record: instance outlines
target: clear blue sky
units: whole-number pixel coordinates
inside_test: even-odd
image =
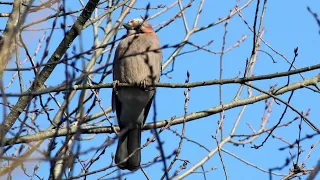
[[[307,5],[319,14],[320,2],[316,0],[306,1],[297,1],[284,0],[280,1],[268,1],[263,27],[266,29],[264,40],[292,61],[294,48],[299,47],[299,55],[295,63],[296,67],[301,68],[319,63],[320,51],[319,52],[320,42],[319,27],[314,18],[307,10]],[[183,83],[186,78],[186,71],[190,72],[190,82],[219,79],[219,60],[220,56],[201,51],[176,57],[173,72],[169,74],[171,79],[165,76],[161,76],[161,82]],[[246,59],[251,56],[253,35],[241,19],[236,14],[231,20],[228,26],[228,30],[226,48],[230,47],[244,35],[248,35],[247,39],[236,48],[224,55],[223,64],[223,78],[235,78],[239,72],[243,75]],[[243,147],[226,144],[223,148],[264,169],[275,168],[283,165],[290,156],[289,150],[280,151],[278,149],[287,145],[275,138],[270,138],[264,146],[257,150],[251,148],[252,143]],[[158,88],[156,97],[157,107],[157,121],[165,120],[175,116],[179,117],[184,115],[184,89]],[[186,137],[196,141],[211,149],[216,148],[216,141],[210,136],[215,135],[219,114],[186,123]],[[191,89],[188,107],[188,113],[205,110],[219,105],[219,86],[208,86]],[[290,105],[305,113],[311,107],[311,114],[307,117],[320,128],[319,94],[303,89],[295,92]],[[227,170],[230,179],[269,179],[269,175],[245,164],[227,154],[222,153]],[[260,75],[287,71],[289,66],[284,59],[262,44],[261,49],[270,53],[278,63],[273,63],[271,58],[260,51],[254,69],[254,75]],[[216,1],[206,0],[199,22],[198,27],[206,25],[228,15],[230,9],[235,5],[235,1]],[[247,134],[251,132],[246,123],[250,123],[256,130],[258,129],[264,112],[265,102],[262,101],[248,106],[237,129],[235,134]],[[212,40],[214,41],[208,48],[215,51],[221,51],[221,47],[224,30],[224,26],[221,24],[191,36],[190,41],[201,46]],[[173,45],[182,41],[185,35],[182,17],[157,33],[162,45],[168,44]],[[188,160],[192,163],[187,165],[187,170],[207,155],[207,151],[192,143],[185,141],[179,158]],[[216,169],[206,174],[207,179],[224,179],[224,173],[218,154],[203,165],[205,170],[215,167]],[[171,154],[178,146],[179,138],[167,130],[160,135],[166,155]],[[273,133],[290,142],[294,142],[298,137],[298,120],[290,126],[278,129]],[[23,37],[32,55],[33,55],[40,39],[44,36],[44,31],[23,32]],[[65,65],[59,65],[54,71],[46,83],[51,86],[58,85],[65,79],[64,72]],[[99,134],[93,140],[81,142],[81,150],[99,146],[108,137],[115,137],[111,134]],[[91,170],[100,169],[110,164],[111,154],[115,152],[116,144],[107,149],[105,155],[92,166]],[[225,112],[225,134],[229,132],[240,111],[239,107]],[[279,119],[285,107],[283,104],[274,103],[267,128],[272,127]],[[285,84],[288,78],[276,78],[278,79],[259,81],[252,84],[267,91],[271,85],[278,84],[277,88]],[[240,85],[223,85],[223,104],[232,101]],[[151,160],[159,153],[155,148],[158,144],[155,142],[142,150],[142,164]],[[164,22],[171,18],[179,11],[178,6],[175,7],[150,22],[153,26]],[[92,31],[92,26],[83,31],[82,44],[85,51],[93,46]],[[245,9],[241,11],[252,28],[253,24],[256,1],[254,1]],[[193,25],[194,18],[200,1],[198,0],[185,11],[189,27]],[[162,163],[158,163],[146,169],[151,179],[158,179],[162,174]],[[49,51],[49,57],[62,39],[64,33],[60,30],[56,30],[51,41]],[[102,89],[99,94],[104,108],[110,107],[111,98],[111,89]],[[302,142],[302,148],[306,150],[301,154],[300,161],[305,158],[311,145],[319,141],[319,135],[312,139]],[[316,164],[320,156],[319,146],[305,163],[309,169]],[[46,10],[28,16],[27,23],[50,15],[54,11]],[[42,162],[37,174],[41,177],[48,178],[50,166],[48,162]],[[49,124],[44,113],[38,117],[37,122],[44,130]],[[146,11],[132,11],[124,21],[144,15]],[[18,78],[13,83],[5,92],[19,92]],[[29,86],[28,81],[34,78],[33,71],[23,73],[25,85]],[[66,10],[79,9],[79,3],[74,1],[68,1]],[[289,110],[282,121],[287,122],[299,115]],[[128,179],[144,179],[144,174],[140,170],[129,176]],[[163,62],[173,53],[173,48],[163,50]],[[302,137],[313,132],[307,125],[303,123]],[[6,72],[4,76],[4,85],[8,84],[14,72]],[[79,38],[77,38],[68,51],[70,57],[74,45],[79,53]],[[161,3],[170,5],[172,1],[151,1],[151,8]],[[147,138],[152,136],[151,132],[143,131],[142,143],[146,142]],[[79,93],[69,105],[70,109],[74,108],[78,103]],[[0,13],[10,12],[10,6],[0,5]],[[51,27],[51,21],[31,27],[36,28]],[[184,179],[201,179],[203,174],[192,174]],[[19,167],[15,172],[13,178],[24,177],[23,173]],[[302,74],[307,78],[314,77],[320,70]],[[44,43],[35,61],[40,62],[45,44]],[[134,6],[142,8],[147,5],[147,1],[140,1]],[[100,177],[111,170],[88,177],[90,180]],[[282,174],[287,174],[292,165],[276,172]],[[301,81],[301,76],[295,75],[291,77],[291,82]],[[0,29],[5,28],[6,18],[0,18]],[[254,142],[258,146],[267,136],[263,135]],[[170,173],[171,176],[182,163],[178,161]],[[154,109],[151,109],[147,122],[152,122]],[[181,133],[181,125],[170,127]],[[50,112],[52,119],[58,107],[54,105],[54,110]],[[285,100],[289,98],[289,93],[278,97]],[[185,46],[182,52],[194,49],[190,46]],[[29,162],[30,168],[31,173],[36,162]],[[21,62],[26,57],[24,52],[21,48]],[[75,18],[67,18],[67,24],[74,22]],[[94,151],[82,157],[83,158],[91,158]],[[248,97],[245,89],[241,96],[243,98]],[[7,67],[15,67],[13,59]],[[48,140],[40,148],[46,150]],[[112,82],[112,77],[105,78],[105,82]],[[16,103],[16,98],[9,98],[12,104]],[[101,111],[97,105],[92,113]],[[151,16],[160,10],[150,10]],[[30,63],[26,62],[22,67],[31,67]],[[291,149],[291,154],[296,154],[298,149]],[[100,73],[93,79],[99,81]],[[101,29],[99,32],[100,40],[103,35]],[[61,94],[58,99],[63,103],[63,98]],[[253,96],[260,93],[253,90]],[[273,180],[281,178],[273,175]],[[62,138],[57,140],[60,146]],[[1,105],[0,114],[4,113]],[[166,72],[172,67],[170,66],[163,72]],[[107,56],[103,56],[103,64]],[[79,59],[78,67],[82,67]],[[241,6],[247,1],[241,1]],[[119,34],[125,33],[122,29]],[[46,31],[47,36],[51,31]],[[184,5],[189,1],[183,1]],[[115,12],[115,18],[119,12]],[[49,96],[45,95],[44,100]],[[91,135],[82,135],[86,137]],[[107,121],[104,125],[108,125]],[[171,162],[171,158],[167,163]]]

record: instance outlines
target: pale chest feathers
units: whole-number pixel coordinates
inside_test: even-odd
[[[161,63],[162,57],[161,48],[157,38],[155,34],[148,35],[142,34],[127,37],[120,42],[117,48],[114,61],[114,80],[119,80],[120,82],[133,83],[140,83],[145,80],[148,82],[152,82],[152,78],[156,83],[159,79],[161,70]]]

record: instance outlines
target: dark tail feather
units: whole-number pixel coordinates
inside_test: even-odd
[[[121,135],[119,138],[118,144],[115,157],[115,163],[119,165],[117,166],[121,169],[126,169],[127,165],[126,166],[126,162],[123,162],[122,161],[126,158],[128,157],[127,144],[128,137],[127,134],[128,136],[127,132],[126,134]],[[123,163],[119,164],[121,161]]]
[[[127,169],[132,171],[135,170],[140,167],[141,158],[141,154],[140,150],[137,150],[128,160],[124,162],[122,162],[126,158],[133,153],[136,149],[140,148],[141,140],[141,127],[137,127],[139,128],[129,130],[119,138],[115,159],[115,163],[118,164],[119,169]],[[123,163],[119,164],[120,162]]]
[[[131,153],[136,152],[127,160],[128,169],[133,170],[134,170],[140,167],[141,158],[141,154],[140,149],[138,150],[136,149],[140,148],[141,144],[141,126],[137,126],[139,127],[134,129],[129,130],[128,135],[127,149],[128,155],[133,154]]]

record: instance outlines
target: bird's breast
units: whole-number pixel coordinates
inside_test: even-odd
[[[152,39],[141,36],[131,36],[133,37],[128,37],[121,41],[118,46],[116,55],[114,63],[114,79],[121,82],[130,83],[141,83],[144,81],[149,82],[158,82],[161,70],[161,60],[162,58],[160,46],[157,39]],[[157,49],[160,51],[153,51]]]

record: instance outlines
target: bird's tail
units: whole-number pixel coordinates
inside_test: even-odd
[[[119,165],[117,166],[122,169],[127,169],[132,171],[137,169],[140,165],[141,159],[141,154],[140,149],[138,150],[136,149],[140,148],[141,140],[141,126],[138,126],[138,127],[134,129],[130,129],[124,134],[120,136],[117,148],[115,159],[115,163]],[[125,161],[124,160],[130,155],[131,155],[131,157]],[[133,154],[131,153],[136,152]]]

